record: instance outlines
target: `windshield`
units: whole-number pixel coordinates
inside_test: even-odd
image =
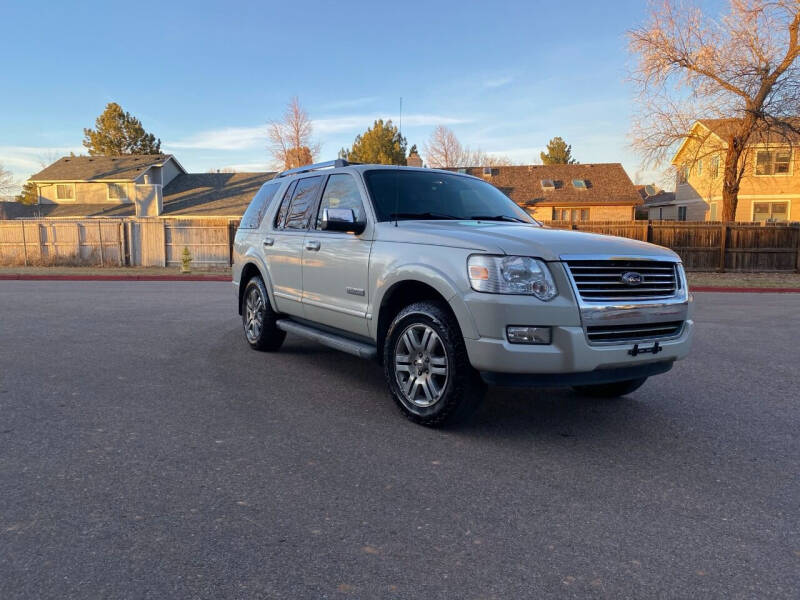
[[[475,178],[455,174],[397,169],[376,169],[364,172],[366,184],[374,205],[378,221],[425,219],[490,220],[536,224],[535,220],[509,198],[492,185]]]

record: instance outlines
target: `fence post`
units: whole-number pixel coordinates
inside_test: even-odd
[[[99,241],[100,263],[102,268],[104,265],[104,253],[103,249],[102,228],[101,223],[98,219],[98,233]]]
[[[726,259],[727,239],[728,226],[725,221],[721,226],[720,256],[720,260],[718,272],[725,272]]]
[[[117,235],[118,239],[118,246],[119,266],[124,266],[124,238],[125,240],[124,231],[124,221],[120,220],[118,227]]]
[[[164,242],[163,245],[163,267],[167,267],[167,234],[166,236],[167,227],[166,220],[161,219],[162,227],[162,234]]]
[[[797,247],[796,258],[795,271],[800,273],[800,225],[796,226],[796,231]]]
[[[653,237],[653,230],[652,223],[649,219],[647,222],[646,237],[645,241],[649,243],[652,243]]]
[[[23,220],[21,221],[22,227],[23,252],[24,254],[24,265],[28,267],[28,260],[26,240],[25,229],[25,221]]]
[[[228,238],[229,260],[229,266],[233,266],[233,247],[235,235],[235,228],[232,221],[228,221]]]

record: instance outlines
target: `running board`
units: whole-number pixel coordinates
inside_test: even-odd
[[[312,340],[327,346],[362,358],[373,359],[377,358],[377,351],[375,347],[365,343],[357,341],[338,335],[286,319],[282,319],[275,322],[278,328],[286,332],[292,333]]]

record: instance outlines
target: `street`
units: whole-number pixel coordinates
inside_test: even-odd
[[[436,431],[409,423],[390,400],[380,366],[290,336],[278,354],[255,353],[245,345],[230,283],[1,281],[0,298],[0,598],[289,598],[800,598],[800,381],[797,358],[800,329],[800,294],[696,294],[697,333],[691,356],[626,398],[611,401],[583,398],[570,390],[490,389],[485,404],[470,422]]]

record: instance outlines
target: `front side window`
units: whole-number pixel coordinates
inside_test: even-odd
[[[312,208],[321,182],[322,177],[317,176],[298,180],[289,208],[284,227],[287,229],[307,229]]]
[[[263,218],[273,198],[280,187],[280,183],[272,183],[262,186],[249,205],[242,218],[239,229],[257,229],[260,225]]]
[[[791,150],[780,150],[776,151],[760,150],[756,153],[756,158],[755,175],[785,175],[790,173]]]
[[[364,172],[366,184],[379,222],[398,220],[432,219],[453,220],[490,220],[516,222],[532,224],[536,223],[526,212],[491,184],[475,178],[458,174],[392,169],[375,169]]]
[[[113,183],[109,183],[107,186],[108,200],[117,200],[122,201],[127,199],[126,188],[124,184]]]
[[[364,222],[366,218],[360,192],[354,178],[348,174],[333,174],[328,179],[320,204],[315,225],[316,229],[320,229],[322,224],[323,209],[330,208],[351,209],[355,216],[357,222]]]
[[[56,184],[56,200],[74,200],[74,184]]]

